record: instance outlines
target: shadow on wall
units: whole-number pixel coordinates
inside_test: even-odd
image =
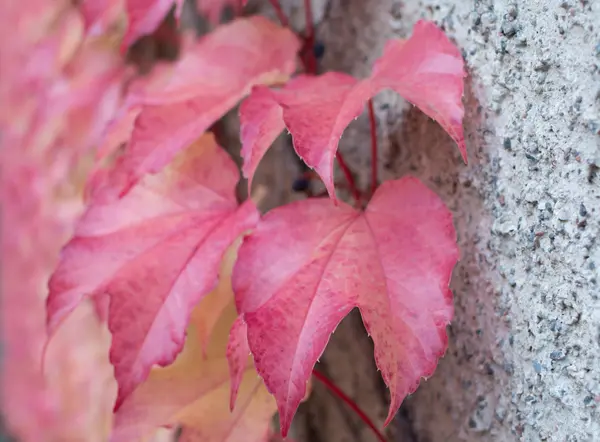
[[[501,350],[503,337],[508,335],[507,327],[496,311],[496,297],[491,283],[496,277],[496,272],[491,263],[488,240],[492,222],[490,214],[484,204],[483,188],[494,188],[494,177],[483,171],[490,170],[488,149],[493,148],[485,141],[487,137],[484,108],[478,101],[471,85],[467,83],[464,100],[466,111],[464,127],[469,159],[469,165],[463,164],[455,144],[440,126],[414,107],[406,113],[402,126],[389,137],[389,150],[384,160],[385,178],[394,178],[408,174],[415,175],[436,192],[453,212],[461,257],[454,271],[451,286],[454,294],[455,316],[449,328],[449,348],[432,378],[421,385],[415,394],[404,403],[408,413],[417,422],[433,422],[444,438],[435,442],[453,441],[466,433],[478,434],[490,430],[495,421],[500,422],[503,418],[502,412],[509,404],[496,403],[497,399],[489,395],[495,388],[508,383],[513,368],[505,362]],[[418,428],[412,427],[419,442],[433,442],[426,427]],[[501,194],[495,196],[502,200]]]

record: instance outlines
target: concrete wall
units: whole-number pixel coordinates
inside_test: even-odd
[[[413,24],[419,17],[437,21],[462,50],[468,67],[465,128],[470,165],[464,166],[450,138],[434,123],[393,94],[381,95],[376,101],[381,149],[379,168],[386,179],[414,173],[435,190],[454,212],[462,256],[453,278],[456,312],[450,332],[450,347],[434,376],[406,401],[397,424],[388,433],[394,440],[428,442],[465,441],[600,441],[600,245],[600,0],[480,0],[332,0],[313,2],[321,20],[317,31],[326,48],[323,66],[364,77],[388,38],[409,36]],[[386,392],[373,365],[371,344],[362,331],[357,314],[341,324],[324,356],[322,368],[381,424],[387,411]],[[359,421],[317,384],[312,398],[302,408],[297,424],[297,438],[312,441],[373,440]],[[367,119],[365,115],[350,127],[342,141],[342,150],[364,186],[368,186],[370,161]]]

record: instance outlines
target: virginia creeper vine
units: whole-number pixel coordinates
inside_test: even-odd
[[[304,0],[306,25],[303,37],[293,32],[278,0],[269,0],[282,26],[260,16],[240,17],[185,45],[179,60],[170,66],[156,66],[147,78],[134,78],[100,145],[86,188],[88,203],[49,283],[47,330],[50,336],[85,297],[93,300],[113,335],[110,356],[118,386],[113,442],[134,440],[140,427],[174,426],[180,422],[230,436],[244,419],[265,422],[279,409],[282,436],[286,436],[300,401],[306,396],[306,384],[333,330],[352,309],[358,308],[374,344],[374,358],[391,395],[387,426],[405,397],[424,376],[430,376],[447,346],[445,327],[452,317],[451,294],[447,287],[458,253],[451,214],[439,197],[413,176],[379,182],[377,124],[372,97],[386,88],[399,93],[441,124],[466,156],[462,124],[463,62],[459,51],[433,22],[418,21],[409,40],[390,40],[367,78],[360,80],[341,72],[318,72],[314,21],[310,0]],[[275,208],[261,216],[252,200],[239,204],[234,192],[240,171],[209,129],[239,102],[242,172],[251,187],[257,166],[275,139],[285,130],[290,133],[294,150],[312,172],[306,176],[321,178],[330,198],[308,198]],[[371,181],[361,193],[338,145],[345,129],[367,106],[370,127]],[[182,0],[158,1],[146,10],[132,0],[124,0],[129,22],[122,44],[126,48],[139,37],[155,30],[168,8]],[[176,411],[206,405],[207,382],[223,384],[213,368],[227,361],[230,377],[230,396],[210,405],[195,420]],[[199,8],[216,24],[223,7],[231,5],[238,14],[243,0],[198,1]],[[354,402],[329,380],[316,371],[313,375],[349,405],[383,441],[383,436]],[[332,164],[336,158],[355,206],[338,200]],[[167,403],[174,415],[162,415],[153,407],[156,396]],[[241,440],[252,442],[257,435],[240,434]],[[305,68],[297,73],[298,54]],[[247,364],[251,352],[255,363]]]
[[[288,27],[289,23],[287,17],[283,11],[283,10],[279,2],[279,0],[269,0],[276,13],[277,16],[280,22],[283,27]]]

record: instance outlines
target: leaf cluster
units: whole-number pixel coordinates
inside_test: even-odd
[[[123,105],[106,130],[87,187],[87,205],[50,281],[46,310],[50,336],[85,298],[93,299],[112,333],[110,357],[119,387],[112,441],[130,441],[145,437],[157,426],[182,425],[182,440],[264,440],[268,435],[268,421],[277,408],[284,437],[299,404],[307,394],[307,382],[334,329],[357,306],[374,344],[375,361],[391,394],[388,424],[407,395],[415,391],[421,378],[431,376],[447,345],[446,326],[452,318],[452,295],[448,286],[458,253],[451,214],[439,197],[413,176],[378,183],[375,166],[371,192],[357,189],[337,147],[344,130],[369,105],[373,119],[371,98],[384,89],[392,89],[438,122],[456,142],[466,161],[466,153],[462,126],[464,65],[459,51],[432,22],[419,21],[408,40],[390,40],[367,78],[359,79],[336,71],[316,75],[314,58],[299,68],[300,50],[315,38],[313,33],[301,38],[289,29],[258,16],[236,18],[199,39],[186,39],[177,62],[159,64],[129,84]],[[329,196],[302,200],[260,214],[251,198],[239,205],[234,192],[239,179],[239,169],[210,132],[211,126],[239,103],[244,176],[250,189],[259,162],[277,137],[287,129],[297,154],[324,182]],[[153,31],[174,3],[179,15],[182,1],[126,1],[128,24],[122,44],[125,49],[141,36]],[[335,158],[346,173],[355,199],[353,206],[338,199],[333,174]],[[200,1],[201,10],[214,19],[227,1]],[[108,9],[89,17],[90,24],[102,20]],[[376,165],[376,136],[372,148]]]

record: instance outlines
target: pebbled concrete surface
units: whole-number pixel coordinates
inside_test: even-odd
[[[451,345],[435,374],[404,404],[413,432],[397,431],[396,440],[428,442],[463,441],[600,441],[600,244],[600,2],[595,0],[551,1],[515,0],[448,1],[334,0],[314,3],[325,11],[317,32],[326,49],[322,68],[339,70],[359,76],[367,75],[374,59],[378,57],[387,37],[407,37],[417,18],[435,20],[461,48],[468,67],[465,128],[470,164],[465,166],[450,138],[434,123],[390,92],[376,99],[381,151],[379,166],[384,178],[391,179],[410,173],[419,177],[441,195],[454,212],[462,256],[453,278],[456,314],[449,330]],[[371,357],[368,343],[354,336],[359,323],[343,324],[322,359],[336,380],[378,420],[385,409],[382,391],[363,376],[377,376],[372,366],[362,361]],[[364,115],[345,132],[341,148],[363,187],[368,184],[370,163],[367,119]],[[326,440],[371,440],[332,425]],[[318,416],[324,409],[311,399],[305,406],[303,416]],[[309,434],[303,440],[317,440]]]

